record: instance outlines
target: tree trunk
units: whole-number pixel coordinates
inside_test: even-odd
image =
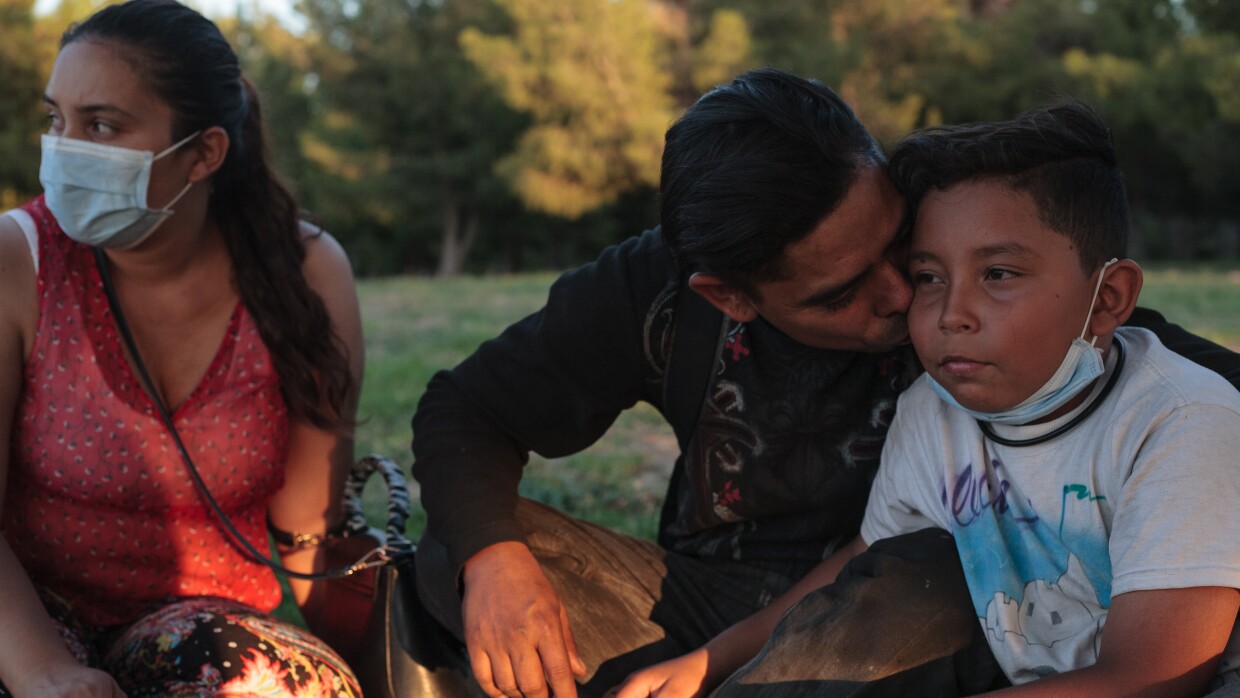
[[[451,278],[460,274],[477,235],[478,221],[477,213],[464,206],[458,206],[452,197],[446,197],[442,207],[442,230],[441,251],[436,276],[442,278]]]

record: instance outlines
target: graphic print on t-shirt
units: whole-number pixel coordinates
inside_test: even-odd
[[[992,646],[1003,645],[1009,654],[1023,658],[1020,664],[1053,673],[1052,666],[1062,666],[1063,653],[1073,645],[1081,666],[1096,661],[1103,622],[1110,603],[1111,571],[1106,535],[1096,503],[1106,497],[1092,492],[1088,486],[1074,482],[1063,486],[1059,512],[1039,511],[1007,476],[1002,462],[994,458],[988,468],[976,469],[970,463],[956,472],[952,481],[943,483],[942,500],[952,524],[975,608]]]

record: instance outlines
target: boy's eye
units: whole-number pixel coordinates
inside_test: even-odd
[[[924,270],[913,270],[910,275],[913,286],[919,286],[941,282],[943,278],[932,272]]]
[[[999,281],[1012,278],[1018,275],[1013,271],[1001,268],[992,267],[985,270],[983,277],[985,281]]]

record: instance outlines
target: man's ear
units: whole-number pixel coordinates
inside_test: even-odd
[[[689,281],[690,288],[731,319],[738,322],[750,322],[758,317],[758,313],[747,293],[735,286],[714,275],[702,272],[691,274]]]
[[[1089,321],[1088,334],[1099,337],[1108,336],[1129,318],[1136,306],[1138,297],[1143,284],[1143,272],[1137,263],[1130,259],[1123,259],[1105,269],[1093,311]]]
[[[229,150],[230,139],[226,131],[217,125],[204,130],[190,145],[198,157],[198,160],[190,171],[189,181],[196,182],[207,179],[222,167]]]

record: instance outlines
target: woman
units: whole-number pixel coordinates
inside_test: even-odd
[[[235,54],[210,20],[171,0],[136,0],[104,9],[65,34],[44,98],[51,125],[43,139],[42,196],[0,218],[0,414],[0,490],[4,530],[0,554],[0,681],[17,696],[356,695],[356,682],[339,657],[307,632],[266,615],[281,601],[275,574],[240,550],[198,493],[121,336],[104,292],[101,272],[110,277],[144,365],[210,492],[243,536],[264,552],[269,524],[286,566],[301,573],[321,570],[320,536],[341,530],[340,494],[352,456],[351,428],[361,376],[362,338],[355,289],[346,255],[332,237],[300,221],[297,205],[268,168],[256,95],[240,74]],[[292,591],[311,627],[316,626],[318,583],[292,580]]]

